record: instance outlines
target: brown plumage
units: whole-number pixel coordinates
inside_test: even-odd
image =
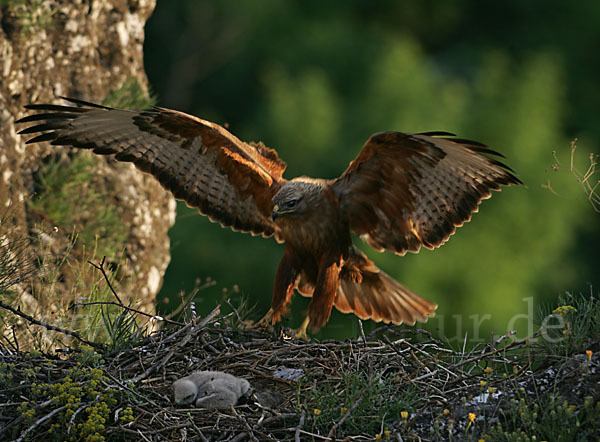
[[[423,246],[431,249],[442,245],[478,208],[479,203],[502,185],[521,184],[510,168],[493,158],[501,155],[479,143],[457,138],[446,132],[418,133],[384,132],[372,135],[345,172],[334,181],[302,177],[287,181],[282,176],[286,166],[275,151],[259,143],[244,143],[219,125],[177,111],[161,108],[145,111],[120,110],[72,99],[66,99],[79,107],[32,103],[26,108],[42,112],[22,118],[18,123],[36,122],[19,133],[25,134],[42,132],[27,143],[47,141],[55,145],[68,145],[115,157],[118,161],[133,162],[140,170],[152,174],[175,196],[223,226],[255,235],[272,236],[287,244],[275,278],[271,310],[261,322],[279,321],[295,289],[305,296],[312,296],[307,318],[298,333],[304,336],[308,324],[315,331],[327,323],[333,305],[340,311],[376,321],[413,324],[433,316],[437,306],[413,293],[376,267],[351,241],[351,232],[364,238],[368,244],[380,251],[386,249],[403,256],[407,251],[416,252]]]

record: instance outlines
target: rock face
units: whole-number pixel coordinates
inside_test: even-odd
[[[26,245],[17,253],[6,247],[1,252],[24,257],[30,274],[23,283],[10,288],[14,297],[10,301],[36,317],[42,316],[53,324],[47,315],[60,310],[78,297],[91,298],[93,294],[80,292],[76,286],[84,286],[92,290],[102,276],[84,262],[89,258],[99,262],[98,250],[105,252],[116,281],[120,280],[118,292],[123,301],[149,313],[155,312],[155,298],[170,258],[167,231],[174,222],[175,202],[152,177],[143,174],[130,165],[91,155],[82,162],[68,149],[58,148],[45,143],[25,146],[26,137],[20,136],[14,121],[27,113],[23,105],[34,102],[60,102],[61,95],[99,102],[125,82],[134,82],[147,90],[147,81],[143,67],[144,24],[154,8],[155,0],[61,0],[45,2],[9,2],[0,6],[0,245],[19,243],[26,237]],[[48,277],[47,270],[54,262],[56,274]],[[105,226],[100,225],[106,214],[111,213]],[[104,247],[105,237],[110,237],[111,247]],[[52,283],[52,297],[48,293],[49,287],[43,281]],[[39,204],[40,195],[45,195],[49,200]],[[68,220],[76,220],[75,226],[68,225]],[[73,263],[83,260],[78,267]]]

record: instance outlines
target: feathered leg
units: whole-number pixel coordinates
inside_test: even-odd
[[[295,266],[296,260],[291,252],[287,248],[278,267],[275,279],[272,302],[271,306],[265,315],[257,322],[253,324],[248,324],[249,328],[253,329],[260,328],[269,328],[274,323],[279,321],[285,312],[285,307],[290,300],[293,293],[294,286],[299,273]]]
[[[316,283],[312,298],[308,310],[308,321],[305,320],[303,324],[305,334],[306,327],[310,325],[312,331],[316,331],[324,325],[329,319],[336,296],[339,284],[339,278],[341,267],[341,257],[332,258],[325,255],[321,260]],[[296,333],[303,333],[300,329]]]
[[[282,315],[286,313],[286,307],[291,299],[296,281],[299,275],[297,259],[287,246],[283,256],[279,264],[275,278],[271,308],[267,314],[271,313],[270,319],[272,323],[280,321]]]

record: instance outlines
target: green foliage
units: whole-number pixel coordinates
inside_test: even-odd
[[[102,191],[102,179],[96,173],[96,159],[87,153],[82,152],[75,154],[67,160],[52,156],[47,163],[41,166],[38,175],[39,186],[35,197],[28,202],[30,209],[38,214],[43,219],[62,230],[77,232],[77,239],[81,244],[90,247],[97,247],[97,256],[115,256],[122,247],[127,235],[126,227],[121,221],[120,214],[111,201],[116,196],[107,191]]]
[[[398,386],[391,381],[367,376],[364,372],[348,372],[342,374],[340,379],[331,379],[329,383],[320,383],[309,390],[308,397],[303,397],[300,393],[304,384],[310,383],[310,377],[297,384],[299,394],[297,407],[299,414],[305,408],[313,430],[320,434],[327,434],[333,425],[340,421],[349,409],[352,409],[338,430],[335,436],[341,436],[345,434],[369,434],[373,436],[380,434],[382,426],[385,430],[387,424],[402,420],[402,412],[413,411],[417,401],[416,392],[413,385]]]
[[[55,231],[45,231],[40,227],[36,229],[36,234],[30,236],[6,235],[5,228],[13,223],[12,215],[7,212],[0,220],[0,298],[2,302],[15,308],[25,304],[25,312],[46,323],[73,330],[90,341],[102,341],[110,349],[128,347],[141,338],[142,331],[128,312],[116,305],[106,306],[101,304],[114,301],[113,294],[100,273],[89,264],[88,260],[94,261],[98,259],[98,246],[93,244],[90,248],[84,244],[76,251],[77,234],[64,239]],[[3,308],[0,312],[2,320],[2,332],[7,334],[10,327],[14,327],[18,336],[10,333],[4,337],[12,336],[21,349],[31,348],[36,351],[46,351],[63,340],[64,336],[50,332],[43,327],[26,323],[19,325],[18,318]],[[119,287],[122,280],[120,276],[120,258],[116,255],[108,272],[115,287]],[[18,285],[27,288],[36,295],[35,302],[30,298],[21,298],[22,290],[13,290]],[[84,308],[81,302],[87,302],[92,304]],[[61,243],[66,239],[66,244]]]
[[[595,296],[574,295],[567,293],[559,296],[558,307],[551,309],[544,307],[540,309],[539,320],[542,325],[541,330],[542,337],[540,341],[549,354],[561,356],[569,356],[583,352],[593,347],[595,343],[600,342],[600,303]]]
[[[520,442],[542,441],[545,440],[575,441],[594,440],[598,435],[596,422],[600,411],[600,401],[594,400],[591,396],[586,398],[581,406],[570,404],[559,396],[550,395],[544,398],[538,403],[533,403],[528,399],[523,397],[510,400],[510,406],[500,410],[501,422],[491,427],[487,433],[482,436],[484,441]]]
[[[138,326],[136,316],[129,311],[122,309],[115,311],[115,308],[106,307],[102,307],[101,312],[107,340],[108,349],[113,351],[131,348],[141,341],[144,335],[144,330]]]
[[[146,92],[135,78],[130,77],[125,80],[121,86],[108,93],[102,103],[103,105],[116,108],[141,110],[150,108],[156,104],[156,97],[151,93]]]

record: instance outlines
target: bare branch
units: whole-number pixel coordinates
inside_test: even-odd
[[[0,301],[0,307],[6,309],[30,322],[30,323],[44,327],[48,330],[54,331],[71,336],[83,343],[91,346],[95,348],[103,350],[105,348],[103,344],[87,340],[81,336],[76,332],[55,326],[46,323],[38,320],[27,314],[23,313],[20,309],[16,309],[11,306],[4,303]]]

